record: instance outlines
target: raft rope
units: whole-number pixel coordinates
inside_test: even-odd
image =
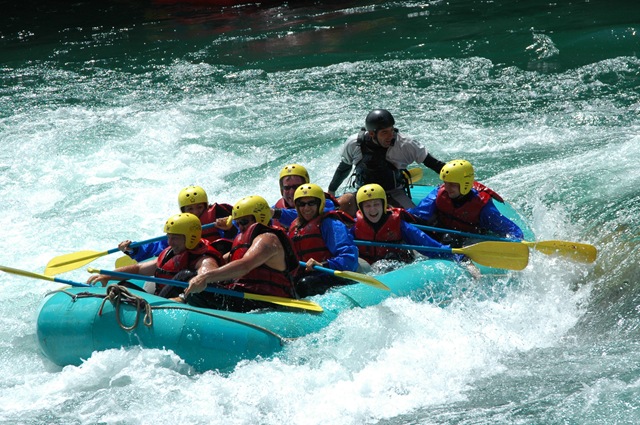
[[[143,307],[145,312],[143,322],[147,327],[151,327],[153,323],[152,311],[151,307],[144,298],[132,294],[126,287],[118,285],[109,285],[106,290],[106,295],[104,298],[97,315],[102,316],[103,307],[108,299],[114,306],[117,321],[119,326],[124,330],[129,331],[135,329],[138,324],[141,310]],[[123,324],[121,320],[120,307],[121,303],[136,305],[136,314],[134,322],[131,326],[128,327]]]
[[[287,341],[288,342],[298,338],[286,338],[264,327],[255,324],[216,313],[207,311],[197,310],[184,305],[151,306],[145,299],[132,294],[124,287],[117,285],[109,285],[107,288],[107,296],[88,292],[80,292],[76,294],[67,291],[63,289],[51,292],[60,292],[64,293],[72,298],[74,303],[78,298],[104,298],[98,314],[102,316],[102,311],[105,303],[109,299],[115,306],[117,320],[120,327],[127,331],[133,330],[138,325],[140,311],[143,306],[145,310],[144,324],[149,327],[153,325],[152,314],[152,310],[184,310],[213,317],[235,323],[256,329],[277,338],[283,347]],[[120,320],[119,306],[123,302],[129,304],[135,304],[137,309],[135,323],[130,327],[124,326]]]

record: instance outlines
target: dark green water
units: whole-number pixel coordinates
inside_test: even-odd
[[[2,2],[0,21],[0,191],[5,265],[39,272],[57,254],[85,249],[109,249],[122,239],[155,237],[175,204],[174,193],[188,184],[202,184],[216,201],[229,202],[256,192],[274,202],[278,195],[274,176],[289,162],[305,163],[315,181],[326,187],[337,164],[342,141],[358,130],[371,107],[390,108],[401,130],[419,139],[437,159],[471,159],[481,180],[495,188],[524,215],[538,239],[574,240],[594,244],[600,250],[596,263],[586,265],[533,253],[528,269],[504,282],[503,297],[464,295],[445,308],[399,300],[348,314],[325,333],[294,343],[281,361],[248,362],[228,377],[210,373],[191,377],[172,353],[150,350],[98,352],[81,368],[56,368],[39,357],[34,322],[39,302],[51,285],[0,274],[0,423],[148,423],[152,423],[511,424],[632,424],[640,422],[639,282],[640,138],[640,3],[599,1],[267,2],[230,7],[170,1]],[[94,265],[112,267],[114,258],[104,258]],[[67,278],[87,279],[81,269]]]

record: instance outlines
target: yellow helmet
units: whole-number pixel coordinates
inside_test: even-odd
[[[380,185],[376,184],[368,184],[359,188],[356,197],[357,205],[359,210],[362,212],[361,203],[368,200],[379,199],[383,200],[383,211],[386,211],[387,207],[387,198],[385,190]]]
[[[311,183],[307,183],[302,185],[297,188],[294,194],[294,203],[298,198],[307,197],[314,197],[320,200],[319,210],[320,214],[324,209],[325,205],[325,195],[323,190],[320,186]]]
[[[254,195],[252,196],[248,196],[241,199],[233,206],[232,217],[234,220],[243,216],[252,215],[259,224],[268,225],[272,217],[271,208],[265,199],[260,196]]]
[[[208,204],[208,198],[206,192],[202,187],[198,186],[190,186],[181,190],[178,197],[179,206],[181,210],[186,206],[202,203]]]
[[[460,183],[460,194],[465,195],[471,191],[475,179],[474,176],[474,170],[472,165],[468,160],[458,159],[447,162],[440,171],[440,179],[445,182]]]
[[[180,234],[185,236],[185,245],[187,249],[192,249],[197,246],[201,239],[202,229],[200,219],[195,215],[188,213],[175,214],[167,220],[164,227],[164,232],[168,234]]]
[[[310,179],[309,175],[305,167],[301,165],[297,164],[289,164],[280,171],[279,178],[280,182],[284,177],[291,176],[299,176],[303,178],[305,183],[309,183]]]

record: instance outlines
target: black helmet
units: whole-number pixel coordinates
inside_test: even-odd
[[[377,131],[386,128],[393,127],[395,123],[394,119],[390,112],[384,109],[373,109],[367,116],[365,122],[365,128],[369,131]]]

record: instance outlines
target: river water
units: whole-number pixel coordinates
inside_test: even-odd
[[[600,252],[595,264],[582,264],[533,252],[528,268],[510,277],[518,283],[484,296],[462,294],[446,306],[395,298],[375,307],[350,311],[321,333],[291,343],[280,358],[243,362],[231,374],[195,373],[170,351],[134,349],[97,352],[78,367],[56,367],[39,355],[34,324],[40,300],[60,284],[0,273],[0,423],[15,424],[285,424],[634,424],[640,422],[639,274],[640,159],[640,5],[628,1],[396,1],[264,2],[231,7],[184,1],[3,1],[0,34],[0,214],[3,220],[1,265],[40,273],[53,256],[81,250],[107,251],[124,239],[147,239],[161,234],[164,221],[177,210],[176,195],[183,186],[201,184],[215,201],[233,203],[244,195],[260,194],[273,203],[278,197],[278,169],[294,161],[308,166],[312,180],[326,188],[337,165],[342,141],[361,127],[367,111],[378,106],[391,110],[401,131],[423,142],[441,161],[465,157],[475,165],[478,179],[494,188],[522,213],[539,240],[558,239],[594,244]],[[83,282],[88,275],[83,267],[60,277]],[[112,268],[117,254],[94,260],[94,267]],[[436,183],[436,176],[426,170],[426,182]]]

